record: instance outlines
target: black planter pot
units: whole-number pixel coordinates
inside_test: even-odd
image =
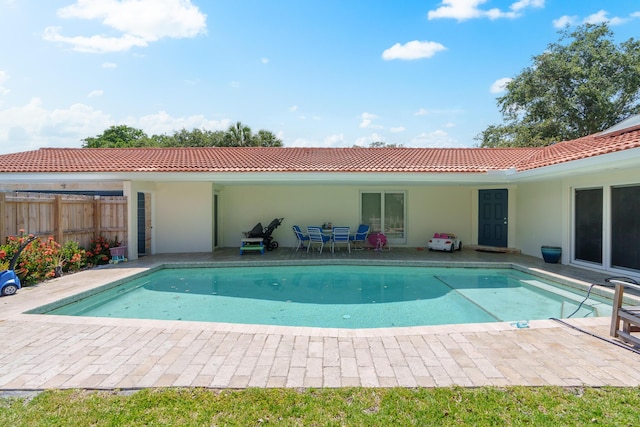
[[[557,246],[542,246],[541,251],[544,261],[548,263],[558,263],[561,258],[562,252],[562,248]]]

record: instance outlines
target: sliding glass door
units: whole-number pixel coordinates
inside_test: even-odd
[[[575,259],[579,261],[584,261],[592,263],[602,264],[603,240],[603,188],[595,188],[593,189],[581,189],[575,191]]]
[[[406,243],[406,234],[405,230],[406,218],[406,205],[405,200],[406,196],[405,192],[393,191],[382,191],[378,192],[361,192],[361,223],[370,225],[370,232],[383,232],[391,243]]]
[[[592,265],[599,265],[606,270],[622,270],[640,272],[640,246],[638,242],[640,238],[640,184],[618,186],[609,186],[598,188],[576,189],[574,195],[574,259],[578,262],[586,262]]]
[[[611,192],[611,266],[615,268],[640,270],[640,185],[630,186],[612,187]]]

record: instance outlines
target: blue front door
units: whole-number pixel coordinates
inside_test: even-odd
[[[479,211],[478,244],[484,246],[503,247],[507,247],[508,211],[508,189],[496,189],[494,190],[479,190]]]

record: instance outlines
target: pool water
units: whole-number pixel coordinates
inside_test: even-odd
[[[514,269],[449,268],[369,266],[278,266],[274,267],[206,268],[188,268],[162,269],[72,303],[50,310],[47,314],[82,316],[202,321],[234,323],[341,328],[366,328],[515,321],[566,317],[578,309],[586,294],[550,282]],[[590,317],[611,315],[611,302],[591,296],[572,317]]]

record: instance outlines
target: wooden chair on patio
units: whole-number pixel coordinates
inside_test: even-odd
[[[615,284],[615,290],[613,304],[610,335],[621,339],[637,347],[640,347],[640,336],[634,336],[633,333],[640,332],[640,306],[623,306],[624,294],[625,287],[640,291],[640,285],[632,279],[626,278],[610,278],[605,281]]]

